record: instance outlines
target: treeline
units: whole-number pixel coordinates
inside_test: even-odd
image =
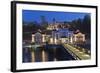
[[[24,23],[23,28],[23,32],[34,32],[38,30],[38,29],[43,30],[45,30],[48,24],[44,24],[42,25],[35,21],[33,22],[25,23],[24,21],[23,25]]]
[[[75,31],[78,29],[79,30],[81,30],[79,31],[85,34],[87,39],[90,39],[91,31],[91,20],[90,15],[85,15],[83,19],[80,19],[80,18],[76,20],[74,20],[71,22],[70,23],[71,27],[68,29]]]
[[[85,15],[83,19],[79,18],[80,19],[76,19],[70,22],[65,22],[67,21],[63,22],[65,26],[66,25],[69,26],[65,28],[69,28],[69,30],[76,31],[77,29],[81,31],[82,33],[86,34],[87,37],[90,38],[91,30],[91,20],[90,15]],[[27,22],[23,21],[23,33],[26,34],[31,34],[33,32],[37,31],[38,29],[42,30],[46,30],[47,26],[49,25],[47,21],[45,20],[45,16],[41,21],[43,22],[39,23],[35,21],[31,22]],[[52,23],[53,23],[53,22],[52,21]]]
[[[81,32],[86,34],[89,33],[90,35],[91,31],[91,20],[89,15],[85,15],[83,19],[80,19],[80,18],[76,20],[74,20],[71,22],[70,23],[71,26],[70,29],[75,31],[75,30],[79,29]]]

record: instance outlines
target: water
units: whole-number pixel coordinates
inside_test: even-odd
[[[31,56],[31,52],[29,48],[23,48],[23,62],[31,62],[31,58],[32,60]]]
[[[23,48],[23,62],[31,62],[33,58],[31,54],[33,53],[34,54],[34,62],[42,62],[42,61],[55,61],[56,60],[56,61],[68,61],[68,60],[76,60],[73,58],[73,56],[70,55],[70,53],[68,53],[68,51],[62,45],[50,45],[48,44],[48,45],[44,45],[42,47],[39,47],[34,50],[34,51],[30,51],[30,48],[27,48],[27,50],[25,48]],[[26,51],[25,51],[26,50]],[[27,51],[27,52],[26,52]]]
[[[48,61],[53,61],[54,59],[55,57],[57,61],[71,60],[75,60],[74,59],[70,54],[71,53],[67,53],[69,52],[61,45],[46,45],[45,48],[46,46],[46,51],[48,54]]]

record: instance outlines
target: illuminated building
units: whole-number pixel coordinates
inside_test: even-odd
[[[78,43],[79,44],[85,42],[85,34],[83,34],[80,32],[76,34],[74,34],[71,38],[71,42],[74,43]]]

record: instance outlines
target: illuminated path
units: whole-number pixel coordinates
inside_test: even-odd
[[[74,47],[68,44],[63,44],[64,48],[73,56],[74,56],[75,59],[84,60],[86,60],[91,58],[90,55],[85,53],[86,52],[81,51]]]

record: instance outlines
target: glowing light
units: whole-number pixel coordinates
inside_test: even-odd
[[[53,43],[53,38],[50,38],[50,43]]]
[[[34,36],[36,35],[32,34],[32,42],[35,42]]]

